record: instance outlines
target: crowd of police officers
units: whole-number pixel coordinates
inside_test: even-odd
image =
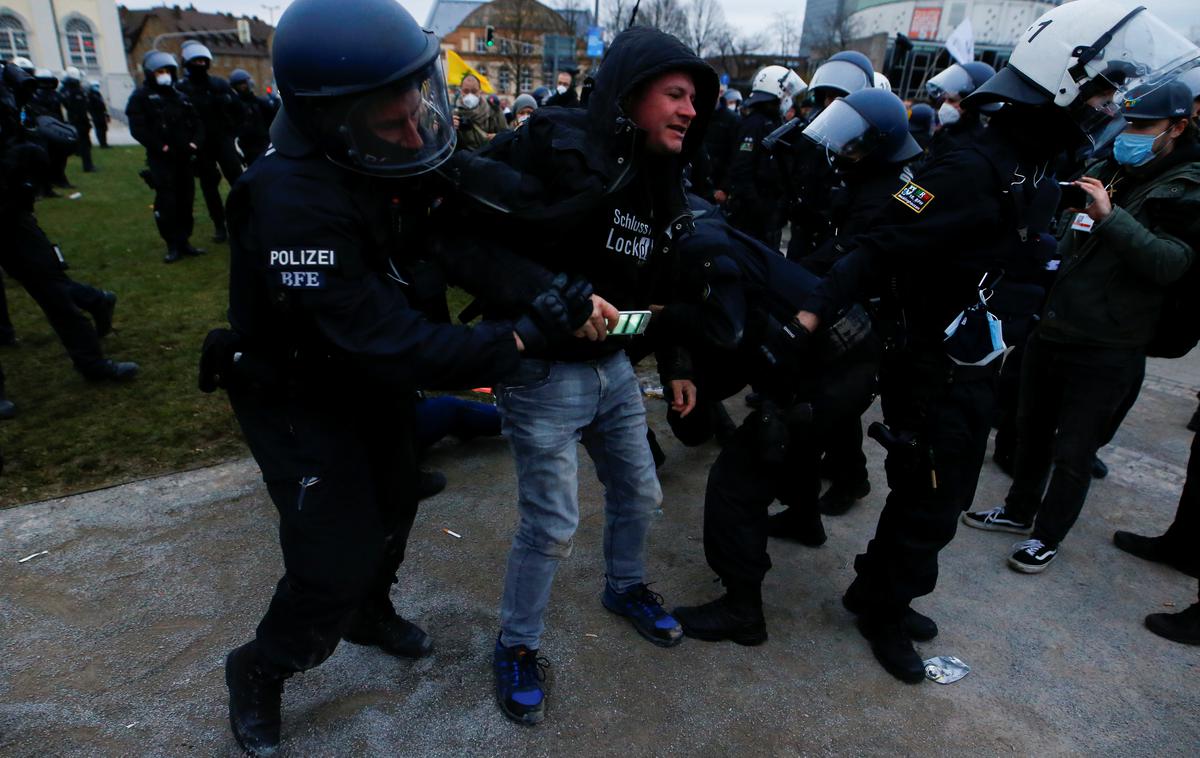
[[[649,454],[640,441],[619,460],[597,451],[647,431],[640,409],[616,433],[603,407],[604,381],[633,381],[623,367],[657,350],[672,431],[687,446],[721,436],[722,450],[709,473],[703,511],[705,557],[725,589],[714,601],[671,610],[637,578],[628,594],[609,577],[602,602],[653,643],[670,647],[685,637],[756,645],[768,640],[762,593],[770,536],[814,546],[826,541],[821,516],[842,514],[869,492],[861,416],[879,394],[884,418],[867,432],[886,449],[887,501],[842,600],[882,667],[902,681],[920,682],[926,669],[913,643],[936,637],[938,624],[911,606],[938,581],[938,556],[972,503],[993,423],[1015,417],[1017,398],[998,393],[1006,348],[1025,343],[1058,267],[1054,237],[1093,229],[1098,201],[1062,195],[1086,167],[1110,156],[1126,123],[1169,122],[1176,164],[1195,151],[1200,51],[1147,12],[1116,0],[1083,0],[1050,10],[1024,33],[1005,68],[957,62],[930,79],[921,102],[903,102],[861,52],[835,53],[806,82],[782,65],[757,71],[748,94],[716,90],[712,69],[668,37],[644,30],[619,36],[577,103],[544,106],[476,150],[455,150],[456,121],[438,60],[439,42],[393,0],[297,0],[280,19],[273,59],[283,109],[255,95],[248,74],[213,77],[209,49],[193,41],[183,47],[183,73],[171,54],[151,51],[127,111],[134,137],[144,146],[166,263],[203,252],[191,246],[193,179],[198,179],[219,240],[231,240],[230,325],[209,334],[201,358],[201,387],[226,390],[277,509],[286,571],[253,640],[229,653],[226,670],[233,733],[247,752],[267,755],[279,744],[282,682],[326,659],[342,638],[409,658],[431,653],[431,636],[396,613],[390,595],[416,513],[418,472],[412,443],[414,390],[495,384],[522,485],[522,521],[509,562],[502,626],[494,654],[497,700],[504,715],[526,725],[541,722],[546,695],[536,631],[518,645],[509,625],[523,587],[539,587],[532,604],[544,611],[553,570],[575,530],[568,513],[527,511],[527,482],[577,484],[546,451],[551,427],[575,423],[607,488],[606,552],[630,549],[639,571],[645,530],[615,547],[659,494],[620,492]],[[5,215],[36,230],[31,201],[10,205],[40,187],[34,164],[53,173],[53,124],[33,131],[20,115],[41,89],[34,78],[5,66]],[[480,299],[485,320],[472,327],[445,323],[446,275]],[[592,420],[572,420],[574,380],[591,372],[601,377],[602,401]],[[1186,267],[1199,238],[1195,215],[1146,234],[1165,236]],[[1152,162],[1163,135],[1121,141],[1112,165],[1134,168]],[[1181,642],[1200,640],[1200,605],[1149,626]],[[521,229],[572,230],[578,247],[521,243]],[[623,311],[653,312],[644,337],[609,336]],[[734,432],[720,404],[748,387],[751,413]],[[1024,546],[1019,571],[1038,571],[1054,556]],[[68,86],[68,112],[83,113],[83,100]],[[480,219],[515,233],[484,237]],[[222,176],[234,186],[226,205],[216,189]],[[1176,273],[1157,282],[1159,308]],[[1128,551],[1169,562],[1141,542]],[[566,531],[554,537],[549,521],[566,518]]]

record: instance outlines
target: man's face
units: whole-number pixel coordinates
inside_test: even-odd
[[[420,149],[424,143],[418,127],[422,103],[421,92],[417,89],[412,89],[402,92],[390,92],[379,95],[367,104],[365,119],[367,128],[379,139],[407,149]]]
[[[462,95],[473,94],[477,96],[481,93],[481,86],[478,80],[474,76],[470,76],[464,79],[460,87],[460,91]]]
[[[570,88],[571,84],[571,74],[564,72],[559,72],[557,76],[557,85]]]
[[[681,153],[687,131],[697,112],[695,108],[696,89],[691,76],[685,72],[676,71],[662,74],[648,84],[632,107],[631,115],[635,123],[647,133],[646,147],[649,152],[664,155]]]

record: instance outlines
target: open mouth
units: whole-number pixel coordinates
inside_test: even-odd
[[[681,125],[673,124],[667,126],[667,129],[675,132],[682,136],[686,136],[687,127]]]

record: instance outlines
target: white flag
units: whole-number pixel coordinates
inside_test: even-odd
[[[974,61],[974,38],[972,25],[969,18],[965,18],[946,40],[945,45],[946,49],[959,64],[965,64]]]

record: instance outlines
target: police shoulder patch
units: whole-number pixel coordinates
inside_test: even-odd
[[[935,198],[933,194],[909,180],[893,197],[918,214],[922,212]]]

